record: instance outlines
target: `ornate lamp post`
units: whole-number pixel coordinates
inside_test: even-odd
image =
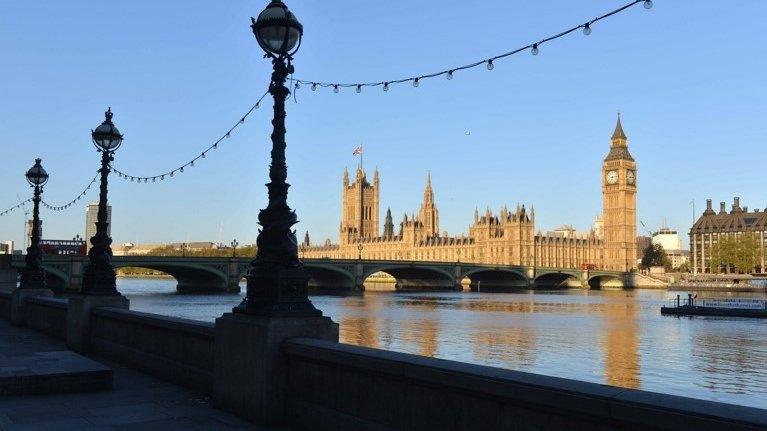
[[[21,274],[20,289],[46,289],[45,271],[42,267],[42,252],[40,248],[41,233],[40,230],[39,207],[43,186],[47,183],[49,176],[41,165],[41,159],[37,158],[33,166],[26,172],[26,178],[30,185],[34,187],[33,208],[33,222],[31,236],[31,243],[27,250],[26,259],[26,267]]]
[[[270,89],[274,102],[271,162],[269,173],[270,181],[267,185],[269,200],[267,208],[260,211],[258,219],[262,227],[257,239],[257,254],[248,272],[246,297],[239,306],[235,307],[234,312],[263,316],[321,316],[321,312],[315,308],[308,298],[308,285],[309,275],[299,260],[295,232],[290,228],[298,221],[295,212],[288,207],[287,200],[288,189],[287,178],[285,130],[285,102],[290,92],[285,85],[288,74],[293,73],[292,56],[300,46],[303,27],[282,1],[272,0],[256,19],[251,18],[251,27],[258,43],[272,61],[273,67]]]
[[[104,122],[92,131],[92,140],[98,151],[102,153],[100,174],[100,192],[96,226],[96,234],[90,239],[91,247],[88,253],[89,262],[84,272],[82,290],[83,294],[97,296],[121,296],[116,287],[116,278],[114,269],[111,264],[112,253],[111,246],[112,240],[108,234],[107,207],[107,187],[110,162],[114,160],[114,153],[120,146],[123,140],[123,136],[114,125],[112,121],[113,114],[110,107],[106,112]]]
[[[231,241],[232,253],[232,257],[235,258],[236,258],[236,249],[239,244],[237,240],[235,239]]]

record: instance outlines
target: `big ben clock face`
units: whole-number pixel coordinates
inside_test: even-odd
[[[618,172],[614,170],[606,172],[606,180],[607,184],[617,184],[618,180]]]
[[[627,183],[630,185],[634,185],[636,180],[635,172],[633,170],[629,170],[628,172],[627,170]]]

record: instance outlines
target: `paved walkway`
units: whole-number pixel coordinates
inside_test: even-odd
[[[230,414],[211,407],[209,398],[202,394],[168,383],[134,370],[109,362],[97,357],[90,358],[114,368],[114,388],[108,391],[42,396],[12,396],[0,397],[0,430],[14,431],[19,430],[90,430],[94,431],[121,430],[163,431],[190,430],[264,430]],[[65,343],[30,329],[12,327],[9,322],[0,318],[0,358],[66,350]]]

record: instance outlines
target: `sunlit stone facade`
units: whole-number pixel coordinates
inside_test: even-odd
[[[357,168],[354,181],[350,181],[348,172],[344,171],[339,243],[313,246],[306,241],[300,248],[300,257],[305,258],[355,259],[457,262],[561,268],[600,268],[618,270],[629,270],[635,266],[636,244],[636,165],[627,148],[627,141],[619,119],[612,140],[611,150],[602,167],[602,182],[604,209],[602,226],[605,238],[593,229],[586,233],[578,233],[569,227],[545,233],[535,230],[535,209],[519,205],[512,209],[504,207],[496,213],[488,209],[482,214],[476,209],[468,235],[452,236],[439,231],[439,216],[430,174],[427,178],[422,204],[418,213],[404,214],[396,229],[389,209],[385,215],[383,234],[379,235],[379,202],[380,176],[376,169],[371,184],[361,166]]]

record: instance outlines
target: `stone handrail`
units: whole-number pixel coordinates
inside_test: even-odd
[[[767,416],[764,410],[546,376],[311,339],[291,339],[282,344],[289,359],[288,417],[298,427],[333,430],[372,429],[382,430],[405,429],[477,430],[487,429],[604,430],[748,430],[767,429]]]

